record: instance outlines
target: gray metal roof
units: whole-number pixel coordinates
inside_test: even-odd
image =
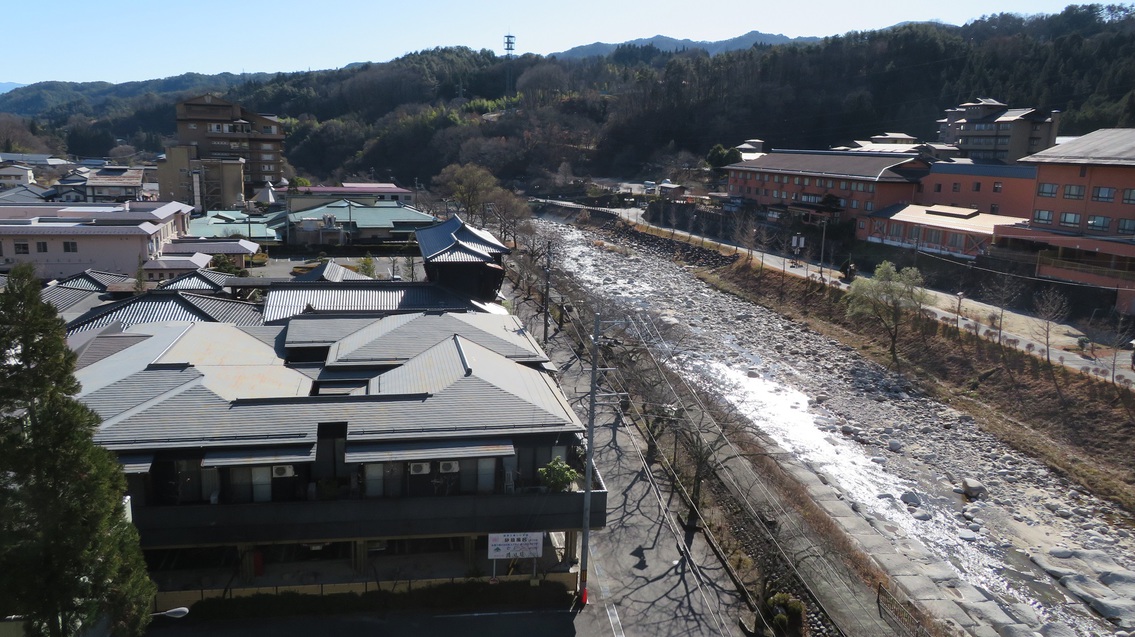
[[[395,364],[411,359],[446,339],[458,335],[509,359],[536,362],[547,361],[547,357],[520,320],[515,316],[478,313],[416,313],[390,316],[374,322],[342,338],[330,348],[327,358],[328,367],[357,364]]]
[[[168,255],[191,255],[197,253],[214,254],[225,254],[246,255],[255,254],[259,249],[259,244],[244,239],[233,241],[176,240],[163,246],[162,253]]]
[[[82,402],[92,409],[105,421],[194,383],[204,376],[200,371],[192,367],[147,369],[81,397]],[[104,340],[104,336],[95,341]]]
[[[226,449],[212,450],[205,453],[201,463],[201,467],[211,467],[305,463],[314,462],[316,453],[314,444],[308,443],[303,445],[293,446],[280,446],[258,447],[243,449]]]
[[[332,258],[306,273],[295,276],[293,280],[298,281],[319,281],[340,282],[346,280],[373,280],[371,277],[361,274],[339,265]]]
[[[62,312],[86,300],[92,296],[98,296],[102,292],[81,288],[75,288],[64,285],[52,285],[42,289],[40,295],[42,300],[54,306],[58,311]]]
[[[317,314],[305,315],[301,314],[288,321],[286,328],[286,347],[290,348],[303,347],[317,347],[330,346],[341,339],[381,319],[372,315],[361,317],[333,317]]]
[[[223,291],[231,275],[227,273],[200,267],[199,269],[159,283],[159,288],[175,290],[205,290],[217,292]]]
[[[576,417],[557,386],[547,374],[518,364],[482,346],[459,336],[452,336],[398,367],[375,378],[370,383],[370,393],[399,395],[419,393],[444,394],[451,392],[472,396],[479,395],[487,402],[489,396],[505,394],[526,404],[526,409],[544,410],[550,417],[574,421]]]
[[[515,449],[510,439],[490,439],[488,440],[469,440],[389,443],[385,444],[356,444],[347,447],[345,451],[345,463],[371,463],[489,457],[501,457],[515,455]]]
[[[1111,129],[1101,129],[1020,159],[1021,163],[1086,164],[1135,166],[1135,128],[1115,128]]]
[[[764,171],[815,177],[861,179],[882,182],[912,182],[928,171],[930,165],[915,156],[890,153],[875,154],[858,152],[778,150],[758,158],[729,165],[726,169]]]
[[[134,474],[149,473],[153,460],[153,454],[123,454],[116,457],[122,468],[123,473],[128,474]]]
[[[127,349],[151,337],[145,334],[105,334],[91,340],[77,351],[78,357],[76,363],[76,370],[81,369]]]
[[[307,312],[354,312],[397,313],[427,311],[471,311],[476,309],[469,299],[434,284],[390,281],[345,281],[338,283],[291,283],[273,285],[269,290],[264,306],[264,323],[272,323]]]
[[[228,402],[203,386],[194,385],[146,409],[133,411],[121,418],[105,421],[95,437],[97,443],[116,451],[186,448],[211,448],[291,445],[316,440],[319,422],[348,422],[347,442],[499,437],[535,433],[580,433],[584,429],[576,418],[557,417],[527,401],[482,383],[470,384],[437,395],[381,396],[325,396]]]
[[[126,328],[137,324],[164,321],[188,321],[228,322],[240,326],[263,325],[263,320],[259,306],[255,304],[176,291],[153,290],[145,294],[136,296],[98,308],[68,324],[68,332],[73,333],[101,327],[120,321]]]
[[[429,262],[461,244],[478,252],[489,255],[509,254],[511,250],[488,232],[471,227],[464,223],[459,216],[455,215],[446,221],[433,226],[416,230],[415,234],[424,260]]]

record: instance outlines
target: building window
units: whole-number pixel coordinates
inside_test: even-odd
[[[892,222],[889,227],[889,232],[891,237],[896,240],[900,240],[903,235],[903,224],[894,222]]]
[[[981,182],[977,182],[975,181],[972,186],[972,191],[975,192],[980,192],[981,188]]]
[[[934,185],[934,192],[938,193],[942,192],[942,185],[941,183],[937,183],[935,184]]]
[[[803,181],[803,185],[805,186],[809,186],[810,184],[810,178],[805,177]]]
[[[793,178],[793,184],[796,185],[800,185],[800,176],[799,178],[798,176]]]
[[[1057,192],[1058,187],[1057,184],[1051,183],[1041,183],[1038,185],[1037,196],[1042,197],[1055,197]]]
[[[77,242],[73,241],[64,241],[63,243],[64,253],[77,253]]]
[[[927,228],[926,233],[926,239],[925,243],[935,245],[941,244],[941,230],[931,228]]]
[[[1119,219],[1118,222],[1117,232],[1120,234],[1129,235],[1135,235],[1135,219]]]
[[[908,229],[907,238],[911,241],[917,243],[920,238],[920,232],[921,226],[911,225]]]
[[[1114,200],[1116,189],[1111,187],[1097,186],[1093,188],[1092,195],[1092,201],[1112,203]]]
[[[1034,212],[1033,221],[1037,223],[1048,224],[1052,223],[1053,219],[1053,212],[1050,210],[1035,210]]]
[[[993,182],[993,192],[998,193],[1002,192],[1003,185],[1002,182]]]
[[[868,200],[870,201],[865,202],[865,206],[864,207],[865,211],[869,211],[867,212],[873,211],[874,206],[873,205],[873,201]]]
[[[1067,227],[1080,227],[1081,215],[1078,213],[1066,212],[1062,212],[1060,218],[1060,225]]]
[[[997,204],[991,204],[990,207],[990,213],[993,214],[999,214],[999,205]]]
[[[859,201],[857,200],[851,200],[851,208],[854,209],[858,209],[859,207]]]
[[[846,181],[841,180],[840,183],[840,189],[844,190],[848,190],[848,182]]]
[[[1110,221],[1109,217],[1096,215],[1092,215],[1087,217],[1087,226],[1089,230],[1100,231],[1107,231],[1110,225]]]
[[[952,187],[952,192],[960,192],[960,183],[958,182],[953,182]]]
[[[1071,199],[1080,200],[1084,198],[1085,187],[1082,185],[1065,185],[1064,190],[1064,199]]]
[[[48,252],[48,245],[46,241],[36,241],[36,249],[37,253],[44,253]]]
[[[17,242],[14,244],[15,248],[15,254],[19,255],[24,253],[24,255],[29,254],[29,244],[25,242]]]
[[[218,133],[223,132],[223,128],[222,124],[218,123],[213,123],[209,125],[209,132]]]
[[[1123,196],[1123,204],[1135,204],[1135,189],[1125,189]]]
[[[948,243],[949,247],[955,248],[960,250],[963,246],[963,234],[954,232],[949,234]]]
[[[193,122],[189,122],[191,123],[188,123],[188,129],[192,130],[196,130],[197,128],[197,124]]]

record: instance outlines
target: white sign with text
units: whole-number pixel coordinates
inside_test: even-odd
[[[542,556],[543,540],[543,532],[530,532],[526,533],[509,533],[489,534],[488,541],[488,559],[495,559],[534,558]]]

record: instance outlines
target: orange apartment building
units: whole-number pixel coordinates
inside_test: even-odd
[[[893,204],[912,202],[916,197],[919,180],[930,172],[930,163],[916,154],[796,150],[776,150],[757,158],[728,166],[728,192],[731,197],[740,198],[757,205],[773,220],[789,217],[800,217],[805,223],[834,222],[859,219]]]
[[[1117,310],[1127,314],[1135,313],[1135,129],[1102,129],[1021,159],[1021,163],[1034,166],[1037,171],[1030,218],[1016,223],[997,226],[997,245],[1036,256],[1036,276],[1117,289]]]
[[[1036,181],[1036,167],[1023,165],[1011,166],[993,163],[975,163],[969,160],[962,159],[936,162],[932,164],[930,172],[922,179],[915,198],[915,203],[922,205],[941,205],[975,209],[989,214],[1025,218],[1031,217],[1032,205]]]

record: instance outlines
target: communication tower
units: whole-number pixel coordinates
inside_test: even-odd
[[[514,57],[515,45],[515,36],[507,33],[504,38],[505,58],[506,58],[505,71],[505,97],[509,96],[514,92],[513,81],[513,68],[512,61]]]

